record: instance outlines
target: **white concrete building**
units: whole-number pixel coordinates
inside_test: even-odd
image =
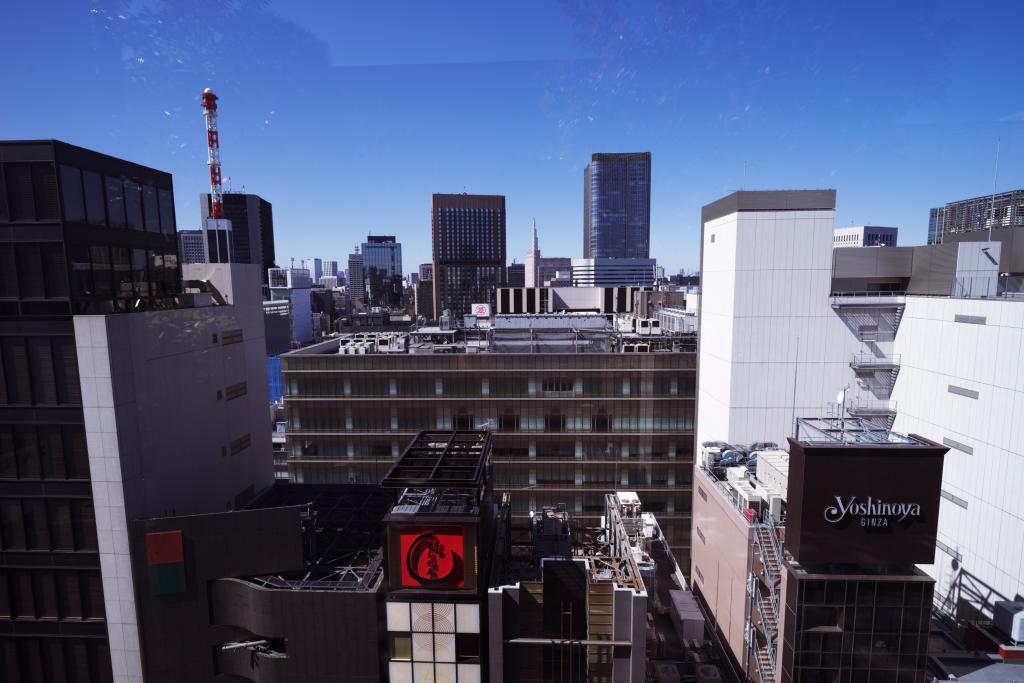
[[[130,522],[140,518],[208,513],[238,508],[273,481],[271,444],[267,434],[267,392],[259,266],[228,264],[202,264],[206,278],[186,273],[186,279],[212,281],[228,304],[148,312],[75,316],[73,320],[107,624],[114,681],[139,683],[143,680],[134,581],[129,548]]]
[[[947,611],[968,618],[975,609],[990,615],[993,601],[1024,596],[1024,511],[1020,504],[1020,493],[1024,488],[1024,301],[1003,298],[987,299],[912,297],[908,299],[895,346],[902,360],[892,397],[899,405],[894,427],[904,433],[915,433],[949,447],[944,467],[936,562],[924,568],[937,580],[936,596]]]
[[[822,414],[845,387],[847,402],[867,401],[850,370],[851,359],[865,344],[831,305],[831,260],[835,190],[765,192],[739,191],[703,208],[697,443],[712,440],[746,443],[768,439],[784,445],[797,417]],[[884,355],[884,341],[878,339],[873,350]],[[867,317],[877,317],[881,311],[865,307]]]
[[[975,242],[897,249],[842,250],[833,257],[831,245],[834,192],[738,192],[703,208],[697,443],[720,440],[737,443],[772,440],[783,446],[793,433],[793,419],[836,412],[836,394],[842,390],[845,413],[886,424],[898,433],[915,434],[947,447],[935,564],[922,567],[936,579],[937,606],[960,617],[990,616],[994,601],[1024,596],[1024,513],[1018,501],[1024,480],[1024,298],[1014,294],[1020,283],[1000,276],[1000,263],[1007,263],[999,242]]]
[[[833,235],[833,248],[845,248],[874,246],[885,247],[897,247],[898,228],[894,227],[870,226],[851,226],[853,227],[835,228]]]

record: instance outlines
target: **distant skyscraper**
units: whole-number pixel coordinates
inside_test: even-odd
[[[349,255],[348,260],[348,286],[351,299],[365,299],[366,293],[365,281],[363,263],[363,257],[359,250],[359,246],[355,246],[355,253]]]
[[[202,230],[178,230],[179,250],[182,264],[202,263],[206,262],[204,242],[204,234]]]
[[[323,260],[322,276],[331,276],[338,277],[338,262],[335,260]]]
[[[231,262],[260,265],[265,285],[268,269],[275,266],[273,219],[271,203],[254,194],[234,193],[225,193],[223,197],[224,217],[231,221]],[[209,217],[210,194],[201,194],[200,199],[201,218],[203,222]]]
[[[566,257],[543,257],[539,248],[539,243],[536,222],[534,219],[533,226],[532,246],[526,257],[524,279],[524,287],[543,287],[548,282],[556,278],[558,272],[563,272],[567,274],[571,271],[571,259]]]
[[[448,308],[457,320],[469,312],[472,304],[493,302],[497,287],[503,282],[506,259],[506,222],[505,197],[501,195],[436,194],[432,195],[432,228],[435,318],[439,318],[442,311]]]
[[[312,270],[314,278],[314,282],[318,282],[320,278],[323,274],[323,260],[319,258],[313,258],[313,268]]]
[[[526,273],[524,264],[514,262],[507,267],[506,285],[510,287],[525,287],[525,277]]]
[[[433,281],[433,264],[431,263],[419,264],[419,277],[420,281]]]
[[[370,235],[362,246],[363,271],[367,289],[366,296],[368,306],[396,307],[401,305],[403,289],[402,278],[401,246],[393,236],[376,236]]]
[[[651,153],[594,153],[584,172],[584,258],[649,258],[650,221]]]

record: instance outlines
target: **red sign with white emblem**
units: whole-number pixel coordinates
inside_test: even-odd
[[[457,588],[465,587],[465,547],[463,529],[456,527],[403,527],[399,534],[399,549],[402,560],[401,569],[401,583],[402,587]]]

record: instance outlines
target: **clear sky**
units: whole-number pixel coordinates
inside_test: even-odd
[[[308,2],[277,0],[172,0],[7,2],[0,20],[0,138],[57,138],[174,173],[179,229],[199,227],[198,196],[208,181],[199,93],[210,86],[220,95],[223,170],[234,188],[259,194],[274,204],[278,262],[316,256],[341,260],[370,232],[398,236],[408,272],[430,257],[429,201],[432,192],[498,193],[507,195],[509,257],[522,261],[530,243],[530,221],[537,218],[542,251],[549,255],[582,256],[582,170],[593,151],[652,151],[652,254],[671,272],[699,266],[699,207],[735,189],[837,187],[837,224],[897,225],[901,244],[924,243],[929,207],[991,192],[997,140],[1001,140],[1000,190],[1024,186],[1024,96],[1020,34],[1024,2],[877,2],[725,0],[645,2],[583,1]]]

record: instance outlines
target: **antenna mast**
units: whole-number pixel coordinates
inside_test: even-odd
[[[210,175],[211,195],[210,217],[216,219],[224,218],[219,147],[217,102],[218,98],[209,87],[202,92],[202,104],[206,124],[208,148],[208,163]]]
[[[993,185],[993,191],[991,199],[991,214],[989,224],[988,241],[992,241],[992,229],[996,219],[995,210],[995,201],[997,186],[998,173],[1001,139],[997,139],[997,145],[995,163]]]

